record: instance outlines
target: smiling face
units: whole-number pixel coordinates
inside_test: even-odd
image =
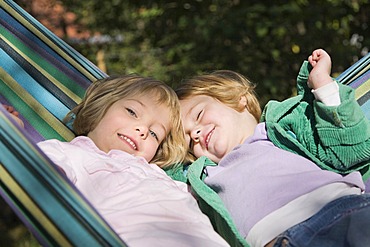
[[[243,143],[245,139],[252,135],[257,124],[257,122],[253,116],[245,109],[246,98],[242,97],[239,104],[243,105],[245,110],[239,112],[215,99],[209,96],[202,95],[198,95],[180,101],[182,118],[187,142],[191,151],[196,157],[205,156],[217,163],[236,146]]]
[[[113,149],[121,150],[134,155],[143,157],[149,162],[153,159],[161,142],[165,139],[170,130],[170,110],[165,105],[154,103],[150,96],[139,95],[135,97],[118,100],[110,106],[101,120],[93,130],[89,132],[87,136],[92,139],[98,148],[104,152],[108,152]]]

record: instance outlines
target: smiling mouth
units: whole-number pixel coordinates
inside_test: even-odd
[[[135,150],[137,150],[137,147],[135,143],[129,138],[121,134],[118,134],[119,138],[125,141]]]
[[[208,145],[211,137],[214,132],[215,128],[213,128],[208,134],[206,137],[205,143],[206,147],[206,149],[208,149]]]

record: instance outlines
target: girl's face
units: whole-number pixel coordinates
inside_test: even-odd
[[[170,130],[170,111],[166,106],[157,104],[148,96],[137,96],[132,98],[122,99],[114,103],[108,110],[95,129],[88,133],[88,137],[91,138],[99,149],[107,153],[114,149],[121,150],[134,155],[143,157],[149,162],[153,159],[159,146],[168,134]]]
[[[209,96],[199,95],[180,101],[182,118],[186,139],[190,149],[196,157],[205,156],[217,163],[236,146],[243,143],[248,136],[252,135],[257,124],[255,119],[245,108],[246,101],[244,97],[241,98],[239,103],[245,110],[239,112],[215,99]]]

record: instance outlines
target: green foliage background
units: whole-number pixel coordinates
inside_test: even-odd
[[[159,78],[174,86],[184,77],[218,69],[230,69],[240,72],[259,85],[257,91],[263,105],[270,98],[281,100],[295,93],[295,79],[302,61],[307,58],[311,51],[317,48],[324,48],[331,54],[333,61],[333,76],[343,71],[362,56],[367,53],[370,45],[369,34],[369,23],[370,4],[368,0],[322,0],[310,1],[306,0],[266,1],[217,0],[171,1],[114,0],[110,1],[94,0],[83,1],[61,0],[66,7],[78,15],[78,21],[84,24],[87,29],[114,37],[118,35],[123,38],[122,42],[109,42],[102,44],[107,53],[108,73],[113,74],[134,72]],[[94,61],[90,46],[79,45],[77,49]]]
[[[132,0],[49,0],[53,3],[61,3],[68,11],[77,14],[76,22],[86,30],[100,33],[105,39],[86,42],[75,42],[68,37],[63,38],[95,64],[97,50],[104,50],[106,55],[107,74],[137,73],[158,78],[175,87],[183,78],[217,69],[231,69],[243,74],[257,84],[257,92],[263,106],[269,98],[280,100],[295,94],[295,79],[302,61],[316,48],[324,48],[331,54],[333,62],[333,76],[338,75],[368,52],[370,47],[369,30],[370,0],[280,0],[274,1],[258,0],[214,0],[170,1],[160,0],[156,1]],[[18,221],[0,199],[2,211],[0,225],[3,233],[0,239],[0,246],[36,246],[37,244],[27,231],[20,229]],[[15,0],[26,9],[34,0]]]

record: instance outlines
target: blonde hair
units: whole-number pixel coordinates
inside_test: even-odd
[[[205,95],[216,99],[222,103],[230,107],[239,112],[243,111],[244,107],[242,109],[239,103],[241,97],[245,96],[247,100],[245,108],[250,112],[257,122],[259,122],[261,115],[261,107],[257,98],[255,91],[254,92],[255,85],[242,75],[236,72],[228,70],[219,70],[211,73],[192,77],[182,81],[175,91],[180,101],[199,95]],[[192,162],[197,158],[188,147],[188,152],[185,160],[188,162]]]
[[[228,70],[218,70],[208,74],[200,75],[185,80],[179,85],[175,91],[180,100],[188,99],[194,96],[200,95],[204,95],[212,97],[218,100],[222,103],[240,112],[244,109],[239,106],[240,97],[245,96],[247,101],[245,108],[253,115],[257,122],[259,122],[261,115],[261,107],[257,98],[255,91],[254,92],[255,85],[242,75],[236,72]]]
[[[144,77],[133,74],[123,76],[111,77],[96,81],[88,88],[82,101],[68,113],[64,121],[67,122],[74,118],[72,126],[74,131],[77,136],[85,136],[96,127],[111,106],[119,100],[130,97],[145,95],[152,98],[155,103],[163,105],[170,109],[170,122],[171,124],[169,133],[159,146],[155,155],[150,162],[154,163],[163,168],[180,163],[184,160],[186,153],[186,146],[180,114],[180,107],[178,99],[173,89],[161,81],[148,77]]]

